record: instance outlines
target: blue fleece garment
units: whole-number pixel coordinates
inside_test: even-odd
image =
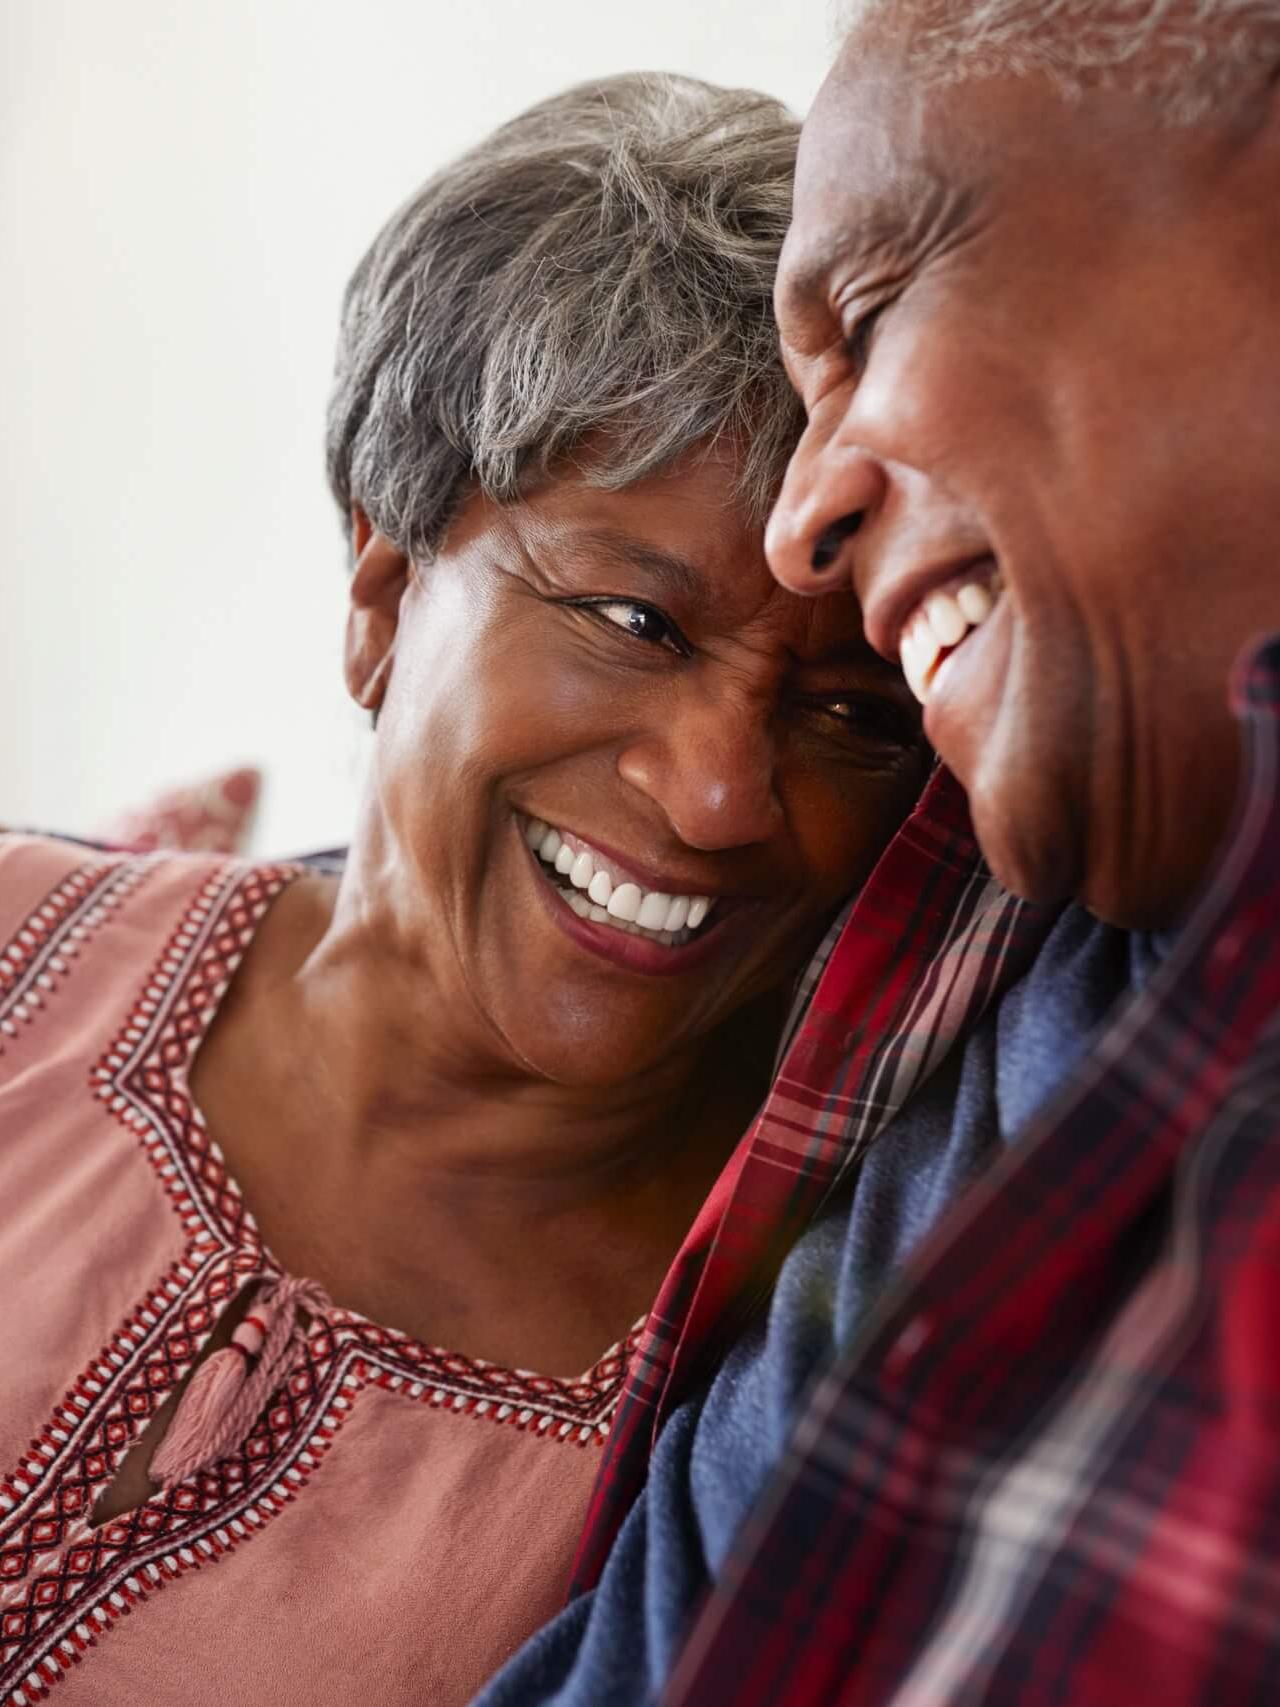
[[[1006,1147],[1077,1062],[1118,997],[1145,982],[1167,944],[1104,927],[1073,907],[1057,923],[1032,968],[890,1124],[870,1152],[847,1196],[831,1205],[788,1255],[767,1313],[732,1351],[706,1390],[681,1404],[666,1423],[654,1452],[647,1487],[619,1533],[600,1582],[527,1643],[477,1698],[476,1707],[636,1707],[657,1700],[691,1615],[728,1555],[735,1532],[780,1457],[809,1385],[834,1353],[847,1345],[886,1281],[960,1191]]]

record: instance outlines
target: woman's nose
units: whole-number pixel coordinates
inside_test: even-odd
[[[857,534],[882,493],[884,474],[877,461],[859,448],[841,440],[837,423],[814,416],[793,454],[780,495],[766,530],[766,551],[773,574],[782,585],[801,595],[814,595],[851,585]]]
[[[648,796],[659,807],[676,836],[687,846],[705,851],[718,851],[767,841],[781,825],[784,813],[776,790],[776,744],[766,709],[736,696],[713,703],[706,700],[679,708],[662,726],[631,739],[619,756],[618,767],[622,779]]]

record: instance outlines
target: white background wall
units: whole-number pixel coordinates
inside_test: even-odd
[[[341,286],[382,219],[434,168],[530,102],[585,77],[638,68],[671,69],[769,89],[803,112],[822,78],[829,39],[823,0],[117,0],[0,0],[0,821],[85,831],[165,784],[245,761],[267,772],[255,847],[274,855],[346,839],[367,735],[343,693],[338,660],[345,591],[343,547],[322,470],[322,422]]]

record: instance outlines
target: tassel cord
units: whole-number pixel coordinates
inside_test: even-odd
[[[225,1456],[244,1440],[303,1343],[305,1331],[299,1319],[300,1308],[317,1315],[331,1306],[326,1293],[316,1282],[287,1276],[266,1286],[253,1301],[250,1313],[265,1325],[265,1335],[252,1369],[242,1379],[243,1353],[230,1346],[214,1354],[197,1370],[151,1463],[150,1476],[161,1487],[171,1487]],[[230,1359],[231,1363],[215,1369],[219,1359]]]

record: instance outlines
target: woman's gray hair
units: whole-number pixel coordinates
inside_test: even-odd
[[[1126,87],[1152,99],[1168,124],[1193,125],[1257,93],[1274,71],[1280,54],[1280,0],[843,0],[839,21],[846,34],[887,15],[900,14],[909,31],[911,68],[924,80],[951,84],[973,76],[1038,72],[1048,76],[1070,97],[1092,84]]]
[[[741,442],[741,499],[763,520],[803,421],[779,358],[771,304],[774,273],[789,219],[798,124],[779,103],[763,95],[664,74],[632,74],[583,85],[533,107],[428,181],[381,231],[346,288],[327,435],[329,483],[347,521],[354,503],[400,548],[420,559],[431,557],[464,496],[477,490],[502,503],[518,499],[557,471],[590,438],[584,473],[599,486],[619,488],[668,466],[683,453],[729,434]]]

